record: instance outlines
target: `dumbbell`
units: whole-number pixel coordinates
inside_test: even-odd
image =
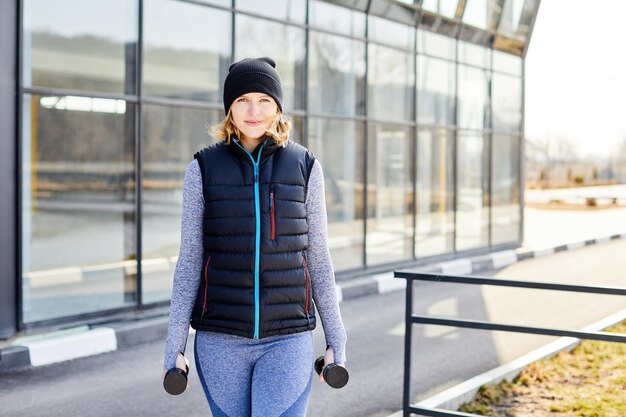
[[[324,356],[319,356],[315,361],[315,369],[318,375],[323,374],[324,382],[325,380],[330,387],[338,389],[344,387],[347,383],[349,379],[349,375],[347,369],[340,365],[333,363],[329,364],[324,367]]]
[[[163,382],[164,390],[171,395],[178,395],[184,392],[187,386],[189,367],[188,362],[186,365],[186,371],[175,367],[168,370],[164,378]]]

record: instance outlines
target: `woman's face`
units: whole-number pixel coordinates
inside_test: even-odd
[[[247,93],[235,99],[231,107],[231,114],[233,121],[244,137],[243,139],[257,139],[264,135],[266,131],[270,128],[278,109],[276,102],[271,96],[263,93]]]

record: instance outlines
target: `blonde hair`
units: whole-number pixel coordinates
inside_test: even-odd
[[[231,135],[241,139],[241,133],[235,124],[230,109],[229,109],[228,114],[217,124],[209,128],[209,133],[215,138],[219,140],[226,139],[226,144],[230,144]],[[289,138],[289,132],[292,124],[286,119],[280,110],[278,110],[265,134],[272,137],[281,147],[285,141]]]

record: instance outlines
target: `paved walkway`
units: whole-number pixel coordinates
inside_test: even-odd
[[[534,250],[596,238],[604,237],[619,234],[626,232],[626,208],[614,208],[587,210],[556,210],[536,209],[525,207],[524,236],[523,246]]]

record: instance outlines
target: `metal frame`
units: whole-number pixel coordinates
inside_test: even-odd
[[[310,30],[305,30],[305,39],[304,67],[303,83],[304,83],[303,89],[302,106],[304,110],[304,114],[302,115],[303,133],[302,141],[304,146],[308,148],[309,146],[308,139],[309,125],[307,116],[309,107],[308,98],[308,89],[309,75],[308,71],[310,44]],[[310,14],[309,1],[306,2],[305,17],[305,24],[308,28],[309,24]]]
[[[394,277],[407,279],[405,299],[405,343],[404,368],[403,416],[408,417],[412,414],[428,416],[479,416],[474,414],[410,405],[412,324],[430,324],[443,326],[496,331],[567,337],[615,342],[626,343],[626,334],[602,332],[575,331],[551,328],[511,325],[476,320],[452,319],[441,317],[418,315],[413,315],[413,285],[415,281],[426,281],[438,283],[453,283],[473,285],[485,285],[515,288],[538,289],[595,294],[601,294],[626,296],[626,288],[563,284],[477,277],[473,276],[460,276],[402,271],[394,271]]]
[[[0,45],[8,47],[4,52],[7,58],[0,62],[0,100],[3,111],[0,115],[0,165],[2,169],[0,176],[0,190],[4,196],[0,204],[0,244],[3,249],[0,255],[0,263],[3,267],[0,276],[0,338],[9,337],[15,333],[17,320],[16,313],[16,297],[21,293],[14,278],[17,271],[17,259],[19,259],[19,249],[16,244],[17,224],[19,214],[16,209],[20,191],[14,184],[19,176],[15,158],[19,151],[16,139],[19,132],[16,125],[16,121],[19,116],[19,101],[13,81],[16,71],[19,71],[19,46],[18,32],[20,13],[18,4],[14,2],[0,3]]]
[[[418,123],[418,55],[431,56],[418,51],[418,29],[441,33],[456,40],[454,60],[435,57],[439,60],[454,63],[455,90],[454,121],[458,124],[458,58],[459,38],[466,25],[461,21],[465,3],[460,1],[454,20],[434,14],[421,8],[421,2],[417,1],[411,6],[397,0],[383,0],[390,4],[377,7],[390,15],[382,16],[372,9],[372,0],[363,0],[359,3],[336,0],[325,0],[330,3],[345,7],[351,6],[365,14],[365,37],[356,37],[310,26],[310,1],[306,1],[305,23],[287,22],[250,12],[236,10],[236,1],[232,0],[229,7],[204,3],[198,0],[177,0],[184,3],[217,10],[231,12],[231,60],[235,58],[236,16],[241,15],[285,24],[305,30],[305,40],[303,109],[291,111],[294,116],[302,116],[305,146],[307,141],[310,117],[349,120],[360,123],[363,129],[362,137],[364,162],[362,176],[364,182],[363,205],[364,214],[363,223],[364,242],[362,248],[362,265],[339,272],[338,277],[367,273],[396,266],[448,259],[471,253],[481,253],[494,247],[486,246],[458,252],[456,242],[456,226],[453,235],[453,247],[451,252],[425,257],[417,257],[416,229],[417,223],[417,166],[418,140],[420,128],[431,126]],[[412,134],[411,167],[414,197],[413,206],[413,233],[412,252],[406,260],[385,264],[367,265],[367,167],[369,123],[379,123],[404,126],[413,130]],[[135,160],[135,174],[137,187],[135,191],[137,268],[135,310],[168,305],[168,300],[144,303],[142,275],[142,190],[143,148],[142,144],[143,124],[143,110],[146,104],[207,109],[222,109],[220,104],[184,99],[144,96],[142,87],[144,0],[136,0],[138,9],[135,85],[134,94],[115,94],[93,91],[23,86],[23,30],[24,0],[14,0],[18,5],[17,35],[18,39],[16,87],[17,93],[16,103],[17,115],[16,123],[17,173],[18,184],[16,192],[16,287],[17,330],[45,326],[78,319],[90,319],[93,313],[80,314],[65,318],[23,323],[21,282],[22,270],[22,195],[21,191],[22,173],[23,94],[40,95],[73,95],[85,97],[120,99],[134,104]],[[364,115],[354,115],[316,114],[309,111],[308,73],[310,36],[312,31],[362,42],[365,48],[366,67],[363,84]],[[368,88],[368,53],[370,43],[414,54],[413,120],[390,122],[369,117]],[[414,16],[415,35],[412,50],[368,39],[370,11],[374,15],[405,24],[408,15]],[[444,127],[453,133],[452,148],[453,195],[454,221],[456,225],[457,190],[458,125]],[[520,133],[520,161],[523,161],[523,129]],[[126,312],[130,306],[122,306],[111,311]],[[520,185],[520,209],[522,213],[523,190]],[[518,241],[497,246],[511,248]],[[492,135],[492,130],[490,125],[482,133]],[[438,24],[437,28],[429,25],[434,17]],[[407,8],[410,13],[405,16],[399,8]],[[523,216],[520,220],[520,240],[523,227]],[[533,18],[529,26],[532,33]],[[524,172],[520,171],[520,183]],[[521,78],[524,83],[524,69]],[[519,170],[524,170],[521,162]],[[506,0],[497,0],[502,4]]]
[[[362,137],[363,143],[363,170],[362,174],[363,190],[362,202],[363,206],[363,230],[362,261],[361,265],[363,269],[367,268],[367,249],[368,199],[368,186],[367,175],[368,171],[369,141],[369,122],[367,119],[369,112],[368,85],[369,77],[369,44],[368,40],[369,34],[369,22],[368,13],[370,9],[372,0],[368,0],[365,12],[365,32],[364,49],[365,70],[363,84],[363,91],[362,91],[364,103],[364,116]]]
[[[23,271],[22,264],[22,248],[23,244],[22,233],[22,224],[23,220],[22,211],[22,185],[23,181],[22,170],[22,158],[23,154],[22,145],[22,138],[23,130],[22,126],[23,110],[23,93],[19,90],[23,83],[23,27],[24,13],[23,0],[18,0],[17,33],[18,44],[17,49],[17,54],[16,95],[16,129],[17,137],[15,138],[17,154],[15,159],[17,184],[15,208],[17,221],[15,229],[16,253],[15,265],[16,293],[16,330],[18,331],[23,328],[23,306],[22,275]]]
[[[138,99],[134,109],[135,121],[135,170],[135,185],[135,205],[136,215],[135,219],[136,231],[136,274],[135,285],[136,307],[139,309],[143,308],[143,285],[142,262],[143,258],[142,247],[143,240],[142,231],[143,207],[142,201],[143,191],[143,142],[142,138],[143,132],[143,37],[144,11],[144,0],[138,0],[138,26],[136,56],[136,74],[135,78],[136,82],[135,89]]]

